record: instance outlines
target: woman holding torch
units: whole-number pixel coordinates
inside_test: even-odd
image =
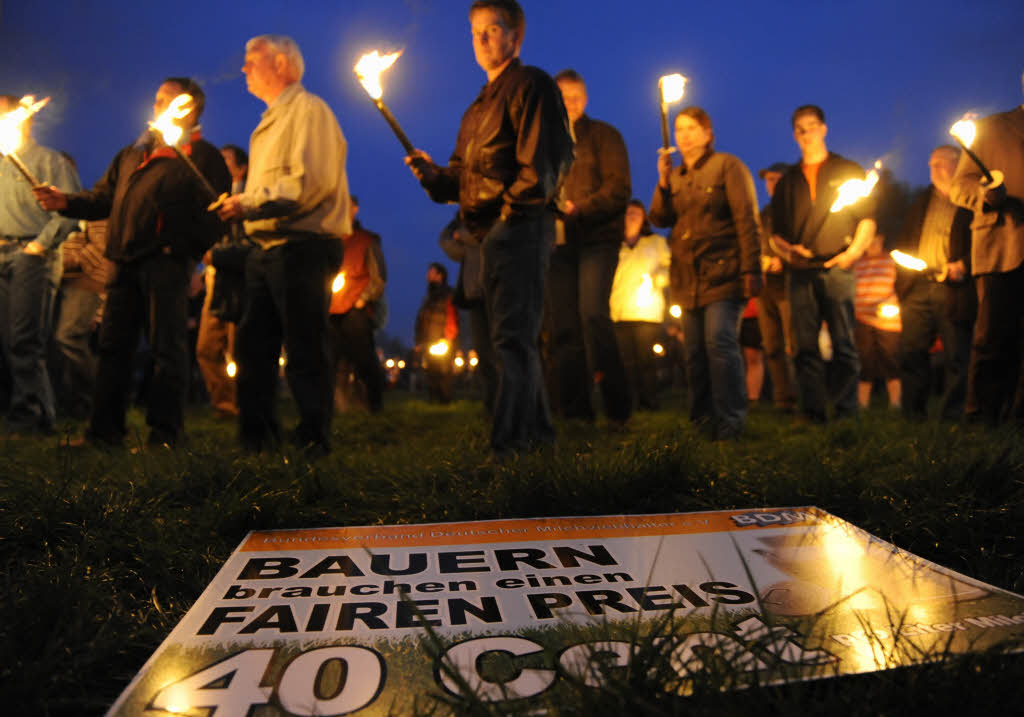
[[[678,168],[673,167],[670,150],[660,150],[658,164],[659,182],[651,202],[650,219],[656,226],[671,227],[670,289],[673,301],[683,307],[684,354],[691,388],[690,419],[708,428],[714,440],[737,438],[744,426],[747,404],[743,366],[737,334],[739,318],[746,299],[761,292],[760,229],[755,189],[749,169],[735,156],[713,150],[714,134],[710,117],[699,107],[686,107],[674,118],[675,141],[683,161]]]

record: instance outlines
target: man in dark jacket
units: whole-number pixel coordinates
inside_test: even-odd
[[[838,417],[855,415],[858,409],[857,392],[859,361],[854,342],[854,306],[855,280],[851,267],[872,241],[875,231],[873,199],[865,198],[837,212],[831,212],[840,185],[851,179],[864,180],[865,172],[856,163],[828,151],[825,141],[827,130],[824,113],[818,106],[806,105],[796,109],[792,118],[794,136],[803,157],[785,173],[776,188],[771,205],[773,240],[788,260],[787,285],[795,350],[794,362],[802,412],[805,418],[818,423],[826,420],[826,383],[825,366],[819,348],[819,334],[823,321],[827,324],[833,347],[833,396]]]
[[[554,237],[554,214],[551,207],[572,158],[572,144],[563,102],[555,82],[539,68],[525,66],[517,59],[525,27],[523,11],[515,0],[477,0],[469,10],[475,58],[488,77],[488,83],[463,116],[455,149],[447,167],[439,167],[420,150],[406,160],[435,202],[459,202],[463,224],[482,244],[484,290],[500,381],[493,415],[491,448],[499,458],[515,451],[526,450],[555,440],[543,384],[537,342],[540,327],[548,256]]]
[[[125,417],[131,384],[132,364],[141,329],[145,328],[155,364],[148,392],[149,445],[173,446],[182,436],[184,428],[183,407],[189,369],[187,334],[188,288],[193,265],[219,236],[223,225],[206,208],[213,198],[183,161],[150,131],[138,143],[122,149],[92,190],[67,195],[52,186],[35,189],[36,198],[45,209],[58,210],[65,216],[95,220],[109,217],[106,256],[115,263],[115,277],[110,284],[99,337],[99,360],[91,419],[82,442],[121,445],[126,434]],[[177,95],[190,94],[192,111],[176,123],[183,129],[183,152],[190,156],[218,194],[229,190],[232,181],[219,150],[201,138],[197,122],[205,102],[203,91],[189,78],[169,78],[157,90],[153,113],[160,115]]]
[[[631,413],[631,397],[610,314],[609,301],[624,230],[625,208],[632,195],[629,162],[625,144],[619,132],[609,124],[589,118],[585,113],[587,98],[584,80],[575,70],[564,70],[555,77],[563,98],[575,142],[575,159],[562,191],[561,206],[564,216],[556,227],[556,245],[552,254],[546,303],[554,409],[565,416],[593,421],[594,411],[590,399],[595,378],[602,393],[606,413],[612,424],[625,424]]]
[[[943,346],[944,386],[940,409],[941,417],[948,420],[958,420],[963,410],[976,300],[974,285],[970,275],[970,212],[953,204],[948,196],[960,153],[956,147],[945,145],[934,149],[929,160],[931,185],[917,196],[909,209],[905,225],[894,247],[927,263],[923,272],[900,267],[896,280],[902,323],[900,358],[902,392],[901,403],[905,414],[911,418],[924,418],[931,386],[929,350],[937,337],[941,337]]]

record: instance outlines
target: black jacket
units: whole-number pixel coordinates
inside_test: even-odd
[[[618,130],[606,123],[592,119],[584,115],[577,120],[573,128],[575,136],[575,159],[565,181],[563,196],[577,207],[577,212],[566,223],[568,240],[585,243],[608,242],[620,243],[623,237],[625,209],[632,195],[630,169],[626,146]]]
[[[525,66],[514,58],[501,74],[485,86],[463,116],[455,148],[447,168],[441,168],[434,180],[422,184],[435,202],[459,202],[464,224],[477,238],[482,238],[498,218],[513,222],[522,218],[539,216],[555,197],[572,161],[572,143],[566,114],[559,89],[551,77],[538,68]]]
[[[838,186],[850,179],[865,179],[865,172],[859,165],[834,153],[830,153],[818,172],[816,200],[811,203],[810,190],[799,160],[789,168],[777,184],[771,203],[772,215],[771,220],[772,232],[790,243],[802,245],[810,249],[816,259],[828,259],[845,250],[852,241],[858,223],[864,218],[873,219],[875,215],[875,199],[869,196],[836,213],[829,211],[838,195]]]
[[[167,152],[154,154],[135,144],[121,150],[93,189],[68,196],[68,207],[60,213],[67,216],[93,220],[109,218],[106,257],[116,262],[127,263],[144,258],[168,248],[171,254],[198,260],[216,241],[225,230],[215,214],[206,210],[213,199],[184,162],[176,156],[161,156]],[[219,149],[204,140],[196,139],[191,144],[190,157],[218,193],[230,191],[231,179]]]
[[[656,186],[649,213],[651,223],[659,227],[672,227],[669,243],[672,254],[670,270],[670,297],[687,309],[699,308],[717,301],[744,298],[742,274],[760,274],[760,243],[761,232],[753,180],[748,169],[737,157],[709,149],[690,170],[683,163],[669,174],[669,190]]]

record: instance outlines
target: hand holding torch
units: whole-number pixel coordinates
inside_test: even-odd
[[[416,149],[407,136],[390,110],[382,101],[383,91],[381,83],[381,76],[385,70],[391,67],[402,53],[397,52],[386,55],[382,55],[375,50],[362,56],[354,67],[354,71],[360,83],[390,127],[413,164],[419,166],[427,163],[417,155]]]
[[[179,94],[170,103],[165,111],[149,124],[152,129],[158,132],[164,143],[173,150],[192,172],[213,201],[208,207],[208,211],[215,211],[228,195],[224,193],[218,193],[190,158],[178,146],[184,132],[183,128],[174,122],[185,117],[192,111],[191,103],[192,99],[191,95],[185,94]]]
[[[960,146],[975,163],[982,172],[985,178],[985,184],[991,186],[998,183],[994,181],[993,173],[984,165],[980,159],[970,148],[976,136],[976,126],[972,118],[974,115],[968,114],[954,124],[950,129],[950,133],[956,140]],[[1000,180],[1002,179],[1000,172]]]
[[[33,188],[42,185],[39,179],[34,176],[17,154],[17,150],[21,147],[24,137],[24,123],[50,101],[48,97],[35,103],[34,96],[24,96],[14,109],[0,116],[0,153],[4,156],[15,166],[25,179]]]
[[[668,115],[668,106],[681,100],[685,92],[686,78],[680,74],[673,74],[661,77],[658,82],[661,99],[660,108],[663,149],[667,150],[671,149]]]

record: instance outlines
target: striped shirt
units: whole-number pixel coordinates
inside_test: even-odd
[[[886,304],[897,305],[894,286],[898,267],[888,254],[883,253],[875,256],[863,255],[853,266],[856,283],[854,306],[856,321],[887,331],[901,332],[901,320],[899,314],[892,317],[881,316],[881,307]]]

